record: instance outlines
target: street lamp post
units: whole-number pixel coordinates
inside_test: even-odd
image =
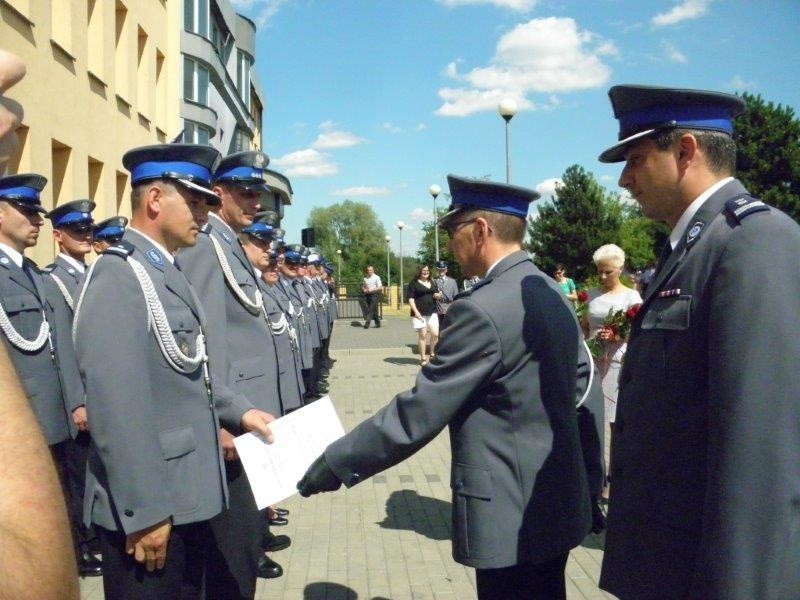
[[[387,250],[387,288],[391,288],[390,258],[390,248],[391,236],[387,235],[386,234],[385,239]]]
[[[498,106],[498,112],[505,122],[505,147],[506,169],[506,180],[508,184],[511,181],[510,170],[509,136],[509,124],[511,120],[517,112],[517,104],[513,99],[507,98],[502,100]]]
[[[429,192],[433,198],[433,208],[434,220],[433,224],[434,228],[435,246],[435,259],[438,264],[440,258],[439,251],[439,241],[437,221],[438,217],[436,200],[441,191],[441,187],[435,184],[430,186]]]
[[[341,272],[341,256],[342,252],[340,248],[336,250],[337,258],[337,275],[340,282],[342,277]]]
[[[396,225],[399,231],[399,238],[400,260],[400,275],[399,284],[400,306],[404,305],[404,297],[403,284],[404,280],[403,275],[403,254],[402,235],[402,231],[406,224],[402,221],[398,221]]]

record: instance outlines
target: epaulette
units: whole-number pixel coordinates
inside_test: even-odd
[[[41,268],[42,273],[43,273],[47,274],[52,272],[56,269],[57,265],[53,263]]]
[[[724,209],[740,222],[745,217],[753,213],[763,211],[769,211],[770,207],[762,201],[749,196],[740,197],[732,199],[726,202]]]
[[[134,247],[131,243],[124,240],[120,240],[106,249],[102,254],[111,254],[120,256],[124,259],[127,259],[134,251]]]
[[[208,234],[212,231],[212,226],[210,222],[206,221],[200,228],[199,231],[201,233]]]

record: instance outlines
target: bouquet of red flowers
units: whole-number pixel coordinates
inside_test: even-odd
[[[605,352],[604,341],[611,342],[626,342],[630,333],[631,323],[636,316],[641,305],[636,304],[625,310],[622,309],[615,311],[611,308],[604,321],[603,326],[600,330],[608,333],[610,339],[602,340],[596,335],[586,341],[594,358],[602,357]]]
[[[579,320],[585,315],[588,308],[589,295],[587,291],[582,290],[577,292],[577,303],[575,306],[576,313]]]

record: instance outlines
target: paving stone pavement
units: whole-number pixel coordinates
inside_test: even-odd
[[[259,581],[256,599],[319,600],[425,600],[468,600],[476,598],[474,571],[455,562],[451,557],[449,468],[451,454],[446,430],[410,459],[352,488],[304,499],[296,495],[280,504],[290,510],[288,526],[274,527],[272,532],[290,535],[293,543],[288,549],[269,555],[286,570],[282,578]],[[330,396],[347,431],[385,405],[396,393],[412,386],[419,368],[415,335],[408,317],[386,317],[381,328],[363,329],[363,321],[337,321],[331,345],[331,354],[337,361],[330,375]],[[602,552],[602,536],[590,536],[571,553],[566,569],[568,600],[615,598],[597,588]],[[82,599],[102,600],[102,584],[97,578],[81,581]]]

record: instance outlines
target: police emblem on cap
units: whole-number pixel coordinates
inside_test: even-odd
[[[258,169],[262,169],[263,170],[266,166],[266,155],[262,153],[257,153],[254,158],[253,162],[253,166]],[[260,174],[256,175],[260,177]]]
[[[694,223],[687,233],[686,242],[687,244],[691,243],[694,239],[698,237],[706,223],[699,221]]]
[[[161,267],[164,263],[164,259],[160,252],[156,248],[152,248],[145,253],[145,254],[149,262],[157,266]]]

